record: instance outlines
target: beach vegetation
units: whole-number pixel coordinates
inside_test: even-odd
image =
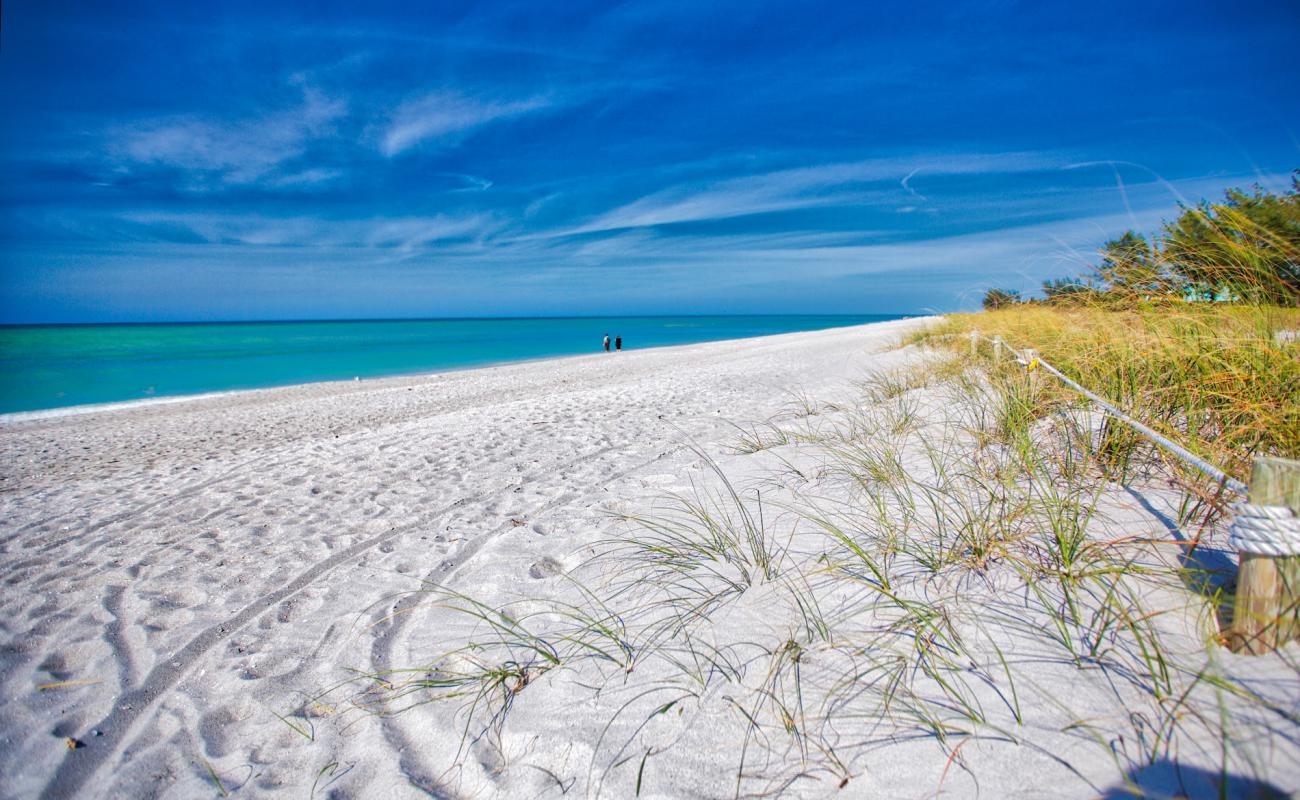
[[[982,299],[982,305],[985,310],[993,310],[1013,305],[1022,302],[1020,290],[993,288],[986,291]]]
[[[1043,281],[1043,298],[1025,301],[1055,305],[1073,305],[1083,301],[1123,307],[1161,302],[1190,301],[1295,307],[1300,301],[1300,171],[1296,172],[1289,190],[1274,194],[1261,188],[1225,190],[1223,201],[1182,207],[1177,215],[1149,237],[1131,230],[1102,246],[1099,263],[1090,273]],[[1006,289],[989,289],[983,301],[984,310],[995,310],[1022,302],[1018,292]]]
[[[459,702],[467,742],[504,729],[511,707],[524,692],[546,691],[553,673],[571,671],[592,687],[593,697],[621,693],[627,697],[607,708],[587,784],[595,794],[629,792],[662,772],[653,765],[689,739],[689,725],[667,743],[648,734],[669,715],[706,716],[731,731],[733,796],[780,794],[803,780],[841,786],[861,777],[867,754],[891,741],[932,741],[941,769],[935,789],[981,767],[965,743],[1028,749],[1073,775],[1070,762],[1040,742],[1044,730],[1094,745],[1114,761],[1116,778],[1211,741],[1223,770],[1254,770],[1250,744],[1264,731],[1296,724],[1296,712],[1275,696],[1260,692],[1214,657],[1219,635],[1212,599],[1188,592],[1187,565],[1166,553],[1172,542],[1135,537],[1116,524],[1114,494],[1124,485],[1149,486],[1154,475],[1205,504],[1204,486],[1148,451],[1129,453],[1127,471],[1119,469],[1103,416],[1009,362],[929,357],[912,373],[875,374],[859,383],[860,403],[823,410],[826,424],[808,434],[741,455],[824,467],[777,497],[735,484],[722,464],[698,452],[711,477],[652,513],[628,518],[568,588],[581,602],[531,600],[532,614],[514,613],[454,594],[437,594],[445,608],[473,621],[458,645],[431,657],[431,667],[387,676],[392,692],[420,700]],[[1215,430],[1206,454],[1262,430],[1271,411],[1260,395],[1251,409],[1229,412],[1188,387],[1156,389],[1151,369],[1165,374],[1201,340],[1174,348],[1169,330],[1096,321],[1077,359],[1100,350],[1126,356],[1116,379],[1180,433]],[[1147,318],[1146,324],[1224,338],[1212,350],[1229,365],[1251,347],[1249,358],[1272,358],[1268,326],[1240,309],[1206,308],[1238,323]],[[1083,322],[1062,314],[1139,313],[1020,307],[995,313],[1007,341],[1031,333],[1045,356],[1071,363],[1043,343]],[[1081,708],[1053,688],[1053,682],[1076,685],[1087,699]],[[1171,410],[1191,397],[1192,425]],[[928,337],[922,345],[947,349],[952,338]],[[916,414],[916,424],[899,424],[900,415]]]

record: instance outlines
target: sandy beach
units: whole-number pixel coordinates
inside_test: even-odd
[[[739,486],[766,490],[773,468],[811,476],[820,462],[792,445],[738,453],[736,425],[771,419],[802,403],[833,404],[860,394],[852,382],[923,357],[896,344],[925,319],[851,328],[511,365],[428,376],[305,386],[7,424],[0,429],[3,602],[0,606],[0,773],[5,797],[327,796],[340,798],[597,796],[702,797],[787,793],[802,796],[1095,796],[1116,789],[1143,743],[1141,725],[1098,747],[1067,728],[1071,719],[1106,714],[1128,693],[1107,670],[1083,672],[1042,657],[1014,703],[974,681],[971,700],[993,718],[1020,717],[1021,732],[976,740],[957,757],[922,735],[871,736],[880,724],[871,721],[781,745],[748,733],[734,686],[777,685],[769,667],[716,682],[701,668],[707,687],[683,702],[663,663],[617,660],[521,674],[498,718],[481,723],[459,702],[434,702],[420,692],[455,670],[435,657],[468,628],[436,586],[498,606],[517,604],[504,625],[524,625],[534,600],[584,597],[577,580],[619,586],[608,566],[589,572],[591,560],[674,494],[721,490],[711,459]],[[768,634],[803,641],[776,610],[773,580],[718,606],[707,623],[714,652],[736,652]],[[1292,724],[1255,715],[1262,775],[1279,787],[1298,787]],[[1107,519],[1125,530],[1167,534],[1168,498],[1155,491],[1103,499]],[[1295,705],[1294,673],[1262,658],[1240,668],[1258,672],[1258,690]],[[813,685],[830,677],[844,651],[803,645],[809,656],[797,660]],[[1165,616],[1195,649],[1204,612],[1167,587],[1179,611]],[[854,591],[835,589],[820,595],[828,617],[861,601]],[[916,407],[923,418],[942,419],[943,401],[921,392]],[[1215,775],[1214,755],[1183,748],[1184,761]],[[1038,723],[1011,707],[1044,708],[1053,695],[1061,702]],[[785,547],[793,554],[806,533],[792,524]],[[932,580],[920,590],[940,596],[954,588]],[[746,748],[766,761],[736,769]],[[996,578],[968,591],[995,593]],[[412,674],[428,685],[403,689]],[[1024,641],[1016,657],[1036,659]],[[853,719],[852,701],[835,712]]]
[[[522,593],[574,560],[611,525],[610,511],[643,496],[683,486],[696,458],[682,446],[689,438],[711,443],[734,431],[727,421],[766,417],[789,400],[788,391],[838,388],[868,365],[870,356],[917,322],[557,360],[421,377],[307,386],[9,425],[3,428],[4,709],[0,714],[0,773],[11,796],[59,795],[189,795],[213,789],[199,758],[225,769],[252,791],[301,791],[328,761],[351,760],[354,796],[399,796],[408,784],[404,733],[384,723],[346,731],[331,746],[308,742],[270,713],[292,713],[305,696],[337,680],[339,669],[397,665],[406,632],[370,627],[398,597],[428,581]],[[64,736],[80,739],[86,747],[68,752]],[[62,681],[68,686],[39,692],[38,685]]]

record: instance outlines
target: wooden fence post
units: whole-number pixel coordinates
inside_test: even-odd
[[[970,332],[970,354],[972,358],[976,357],[978,354],[978,348],[979,332],[977,329]]]
[[[1004,347],[1003,342],[1000,336],[994,337],[993,346],[994,358],[995,362],[1000,363],[1003,357],[1003,349]]]
[[[1232,651],[1256,655],[1270,652],[1300,635],[1300,556],[1274,557],[1241,552],[1229,645]],[[1258,505],[1288,506],[1294,513],[1300,514],[1300,461],[1277,458],[1262,457],[1255,460],[1250,481],[1248,502]]]

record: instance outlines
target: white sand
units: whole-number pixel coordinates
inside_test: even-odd
[[[736,421],[764,420],[782,410],[797,390],[823,400],[849,395],[851,379],[917,356],[886,348],[925,321],[910,320],[828,331],[538,362],[422,377],[304,386],[6,425],[1,429],[0,601],[0,796],[205,797],[218,793],[211,772],[236,796],[422,797],[427,796],[631,796],[641,772],[643,796],[732,796],[745,738],[725,689],[657,717],[626,715],[607,731],[604,725],[622,705],[652,711],[669,700],[654,673],[610,677],[608,668],[557,670],[519,692],[501,734],[463,743],[466,716],[453,704],[430,704],[388,717],[359,710],[402,706],[363,680],[313,699],[357,674],[410,667],[422,670],[458,631],[456,617],[413,590],[436,583],[496,604],[571,593],[563,576],[591,557],[593,544],[629,530],[614,514],[646,513],[665,493],[718,483],[686,442],[694,440],[741,479],[762,459],[727,454]],[[838,744],[851,756],[846,787],[822,769],[792,745],[782,751],[794,770],[768,764],[773,788],[815,796],[1053,795],[1094,796],[1120,779],[1115,760],[1074,736],[1042,743],[969,747],[969,769],[953,765],[932,740]],[[788,623],[767,616],[763,591],[750,591],[710,621],[720,646],[733,645]],[[1280,737],[1261,770],[1280,786],[1296,789],[1295,741]],[[1087,707],[1091,683],[1049,664],[1036,675]],[[1156,511],[1128,503],[1118,514],[1158,531]]]

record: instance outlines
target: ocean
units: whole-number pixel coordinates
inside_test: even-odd
[[[0,414],[174,397],[324,381],[424,373],[541,358],[601,352],[603,335],[622,336],[625,350],[822,329],[904,318],[904,315],[731,316],[325,321],[221,323],[0,326]]]

